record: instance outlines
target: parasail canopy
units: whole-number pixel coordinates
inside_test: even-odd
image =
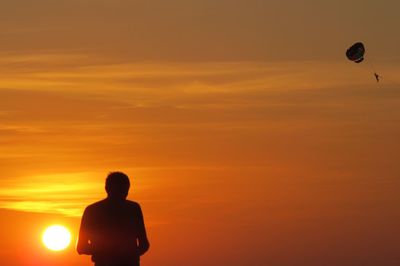
[[[358,42],[354,44],[346,51],[346,55],[348,59],[355,62],[355,63],[359,63],[363,61],[364,60],[365,48],[363,44],[364,43]]]

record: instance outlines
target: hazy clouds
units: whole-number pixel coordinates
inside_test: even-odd
[[[179,0],[165,1],[95,1],[91,0],[79,1],[39,1],[25,0],[11,1],[7,0],[0,3],[0,22],[2,51],[24,52],[63,51],[76,51],[110,57],[120,60],[209,61],[234,60],[321,60],[344,59],[343,50],[354,41],[364,41],[367,45],[367,50],[379,60],[399,60],[396,52],[400,39],[396,33],[399,20],[396,12],[399,8],[398,2],[389,0],[379,2],[351,1],[321,2],[310,0],[300,2],[286,1],[235,0],[201,1],[183,1]]]

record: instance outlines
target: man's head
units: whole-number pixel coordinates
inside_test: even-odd
[[[112,172],[107,176],[106,181],[105,188],[109,198],[114,199],[121,200],[125,200],[128,194],[129,189],[130,185],[129,177],[125,174],[121,172]]]

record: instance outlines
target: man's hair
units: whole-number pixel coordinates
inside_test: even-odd
[[[122,196],[126,197],[128,193],[130,185],[129,177],[125,174],[121,172],[110,172],[107,177],[105,187],[107,192],[109,196]]]

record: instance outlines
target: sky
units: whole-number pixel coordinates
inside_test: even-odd
[[[0,167],[2,174],[0,181],[0,258],[7,266],[91,266],[90,257],[78,255],[74,249],[81,216],[86,205],[105,198],[104,181],[110,171],[121,170],[130,176],[132,185],[128,199],[141,203],[151,246],[150,251],[142,257],[142,265],[187,265],[354,266],[399,265],[398,240],[400,236],[399,156],[400,110],[400,63],[398,26],[400,1],[289,1],[223,0],[183,1],[75,0],[63,1],[3,0],[0,5]],[[40,238],[45,227],[55,223],[65,224],[72,232],[73,243],[66,251],[52,252],[44,248]],[[356,41],[363,41],[366,47],[365,63],[357,64],[347,61],[345,50]],[[376,84],[373,74],[374,70],[382,76],[381,82]]]

